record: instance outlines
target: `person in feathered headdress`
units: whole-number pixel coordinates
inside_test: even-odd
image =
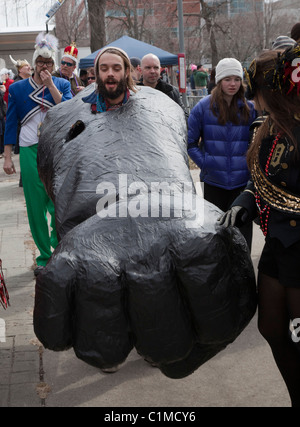
[[[270,346],[277,365],[286,384],[293,407],[300,407],[300,355],[299,351],[300,287],[300,118],[300,46],[297,44],[283,51],[266,51],[253,61],[245,74],[257,110],[265,111],[269,114],[254,135],[247,155],[251,179],[246,189],[233,203],[231,209],[221,218],[221,223],[240,226],[258,216],[265,238],[265,244],[258,266],[258,278],[259,314],[258,318],[259,330]]]
[[[75,70],[78,62],[78,50],[74,41],[64,49],[64,53],[61,60],[61,64],[58,70],[53,73],[54,76],[63,78],[70,81],[72,95],[75,96],[79,92],[85,88],[85,86],[81,79],[75,74]]]
[[[37,150],[40,128],[47,113],[48,109],[66,100],[71,99],[70,83],[65,80],[52,76],[58,44],[56,37],[50,34],[41,33],[37,36],[33,58],[33,64],[34,72],[32,76],[26,79],[16,82],[9,87],[9,98],[4,139],[4,155],[5,159],[3,169],[8,175],[16,173],[15,167],[11,157],[12,146],[16,144],[19,128],[20,163],[23,187],[29,223],[33,238],[40,253],[36,260],[37,266],[35,272],[36,276],[46,264],[52,253],[51,248],[55,248],[57,244],[55,225],[54,207],[45,190],[37,172]],[[50,236],[49,232],[46,212],[51,214],[51,223],[52,229]]]

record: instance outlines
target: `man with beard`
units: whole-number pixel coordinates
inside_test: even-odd
[[[96,89],[92,94],[84,98],[83,101],[91,104],[91,109],[94,114],[104,112],[118,108],[127,102],[130,96],[130,90],[136,92],[131,73],[131,65],[130,60],[126,52],[119,48],[115,47],[108,47],[101,50],[95,59]]]
[[[39,177],[37,167],[37,152],[40,128],[49,108],[72,98],[69,82],[51,75],[55,65],[55,58],[58,41],[53,35],[41,33],[37,36],[33,60],[34,71],[33,76],[14,83],[9,88],[9,97],[4,140],[4,155],[5,159],[3,169],[8,175],[16,173],[15,167],[11,157],[12,147],[16,142],[20,125],[19,143],[20,147],[20,164],[24,194],[26,202],[27,212],[31,233],[40,254],[36,260],[37,267],[34,273],[38,275],[46,264],[52,253],[51,248],[55,248],[57,244],[57,239],[55,225],[54,205],[48,196]],[[49,233],[47,211],[51,217],[51,233]]]
[[[94,114],[101,113],[117,109],[126,103],[129,99],[130,95],[130,91],[137,92],[131,73],[131,62],[126,52],[119,48],[115,47],[108,47],[101,50],[98,54],[95,60],[94,66],[96,78],[96,90],[86,97],[82,98],[82,101],[91,104],[91,112]],[[119,365],[109,368],[102,369],[103,372],[108,373],[114,373],[119,369]]]

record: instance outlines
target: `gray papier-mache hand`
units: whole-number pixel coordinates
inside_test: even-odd
[[[240,232],[234,227],[220,227],[217,221],[221,211],[196,194],[189,169],[186,145],[187,128],[183,110],[169,97],[154,89],[142,87],[137,93],[132,93],[127,103],[118,109],[99,114],[91,114],[91,104],[82,101],[83,97],[91,94],[92,88],[87,88],[71,100],[50,109],[42,126],[38,149],[38,167],[40,176],[48,193],[54,202],[59,243],[43,272],[37,277],[34,314],[34,331],[45,348],[58,351],[73,347],[77,357],[98,368],[109,368],[124,362],[133,348],[146,359],[153,362],[167,377],[180,378],[187,376],[233,341],[247,325],[256,311],[256,291],[254,271],[247,246]],[[191,194],[185,194],[183,183],[192,188],[192,206],[185,201]],[[153,209],[153,203],[160,195],[158,209]],[[177,203],[180,199],[183,203],[179,213]],[[165,213],[166,204],[172,210]],[[195,216],[195,222],[186,221]]]

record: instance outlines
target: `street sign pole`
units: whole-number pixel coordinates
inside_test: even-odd
[[[184,33],[183,14],[183,4],[182,0],[177,0],[178,11],[178,15],[179,35],[179,42],[180,56],[182,59],[182,54],[184,58],[185,56],[184,37]],[[187,101],[186,88],[185,90],[182,94],[183,102],[186,108],[187,108],[188,104]],[[185,81],[185,85],[186,87],[186,83]]]
[[[51,20],[62,5],[63,4],[65,0],[56,0],[55,4],[54,4],[46,14],[46,16],[48,19],[46,21],[46,33],[48,33],[48,24],[50,20]]]

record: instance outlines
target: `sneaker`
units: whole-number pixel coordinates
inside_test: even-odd
[[[105,368],[101,369],[102,372],[107,373],[113,373],[117,372],[120,368],[120,365],[116,365],[116,366],[109,368]]]
[[[42,272],[45,267],[43,266],[37,266],[37,268],[35,268],[34,273],[35,277],[36,277]]]

